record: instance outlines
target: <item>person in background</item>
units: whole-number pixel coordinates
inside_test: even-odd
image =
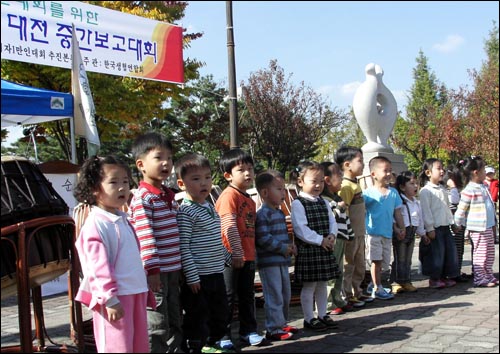
[[[460,192],[463,188],[463,184],[461,172],[457,165],[449,165],[443,178],[445,184],[448,192],[450,209],[453,215],[455,214],[460,198]],[[460,275],[453,279],[458,282],[468,282],[467,275],[461,271],[463,262],[465,238],[464,235],[464,229],[460,228],[454,232],[452,231],[457,252],[459,274]]]
[[[454,217],[457,225],[461,227],[465,227],[472,244],[473,255],[472,259],[473,267],[474,285],[480,287],[494,287],[498,285],[500,281],[493,275],[493,266],[495,258],[495,254],[494,237],[496,225],[496,218],[494,205],[490,194],[484,184],[484,180],[486,175],[484,160],[478,156],[472,156],[463,160],[462,166],[466,187],[462,190],[460,202]]]
[[[487,166],[485,170],[486,174],[485,183],[488,187],[493,201],[495,205],[496,214],[497,218],[498,223],[498,210],[499,190],[499,181],[495,177],[496,170],[491,166]],[[494,234],[495,240],[495,244],[498,244],[499,242],[498,224],[496,226],[496,233]]]
[[[178,206],[175,200],[175,193],[162,183],[171,175],[173,166],[173,147],[170,141],[159,133],[152,132],[138,136],[133,143],[132,152],[138,169],[143,177],[130,203],[128,212],[130,220],[138,236],[141,247],[141,256],[144,267],[147,273],[148,285],[153,292],[157,303],[157,309],[148,308],[148,328],[151,352],[156,353],[176,352],[180,350],[182,338],[182,320],[179,296],[180,286],[181,262],[179,233],[176,219]]]
[[[330,312],[331,315],[340,315],[353,310],[353,307],[343,297],[343,272],[345,243],[350,242],[354,240],[354,233],[351,227],[350,221],[346,211],[346,204],[338,194],[341,188],[343,174],[339,165],[334,162],[325,161],[320,164],[324,169],[324,187],[321,196],[328,201],[335,216],[338,228],[338,232],[333,253],[339,265],[339,277],[329,282],[329,286],[332,287],[329,296],[332,302],[332,309]]]
[[[291,256],[297,255],[297,249],[289,237],[284,213],[280,210],[280,206],[284,202],[286,190],[284,177],[280,172],[273,170],[266,170],[256,176],[256,188],[263,203],[257,211],[256,224],[256,239],[257,265],[263,290],[264,302],[264,307],[266,315],[266,338],[270,340],[284,340],[291,339],[294,333],[298,333],[298,329],[287,324],[291,294],[291,288],[289,270],[291,263]]]
[[[84,276],[75,299],[86,305],[92,312],[94,335],[98,353],[122,352],[127,353],[143,353],[149,351],[146,308],[148,297],[148,287],[145,273],[141,260],[138,241],[133,229],[127,220],[127,215],[120,210],[127,201],[131,179],[131,172],[126,164],[112,156],[101,157],[93,156],[84,162],[79,174],[79,179],[74,191],[75,198],[79,201],[91,205],[91,209],[75,243]]]

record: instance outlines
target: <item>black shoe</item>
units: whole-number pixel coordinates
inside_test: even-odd
[[[303,323],[305,328],[311,329],[317,331],[323,331],[327,330],[328,327],[321,321],[317,318],[312,318],[308,323],[305,319]]]
[[[332,319],[330,316],[327,315],[322,318],[319,318],[319,322],[320,321],[325,325],[326,325],[328,329],[331,329],[338,328],[338,324],[334,321]]]
[[[455,278],[452,279],[455,280],[457,282],[463,283],[468,282],[468,279],[465,277],[461,275]]]

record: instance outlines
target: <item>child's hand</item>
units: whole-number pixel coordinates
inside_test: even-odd
[[[461,225],[457,225],[455,224],[451,226],[453,232],[456,233],[460,232],[462,228],[462,226]]]
[[[435,239],[435,230],[431,230],[433,231],[427,232],[426,236],[427,234],[427,236],[430,240],[431,241]]]
[[[398,236],[397,236],[400,241],[404,240],[406,235],[406,230],[405,228],[401,228],[400,230],[399,228]]]
[[[124,310],[120,302],[117,304],[111,307],[106,307],[108,318],[109,321],[111,322],[120,320],[124,315]]]
[[[147,280],[149,288],[154,292],[158,292],[160,291],[162,286],[160,278],[160,273],[155,274],[149,275],[148,274]]]
[[[321,243],[321,247],[325,250],[328,251],[332,250],[329,248],[331,247],[330,244],[330,239],[329,241],[328,237],[324,237]]]
[[[298,252],[297,249],[296,245],[294,244],[292,244],[292,255],[296,256]]]
[[[233,257],[232,260],[232,267],[236,269],[239,269],[243,268],[244,264],[244,260],[243,258],[239,258]]]
[[[189,286],[191,290],[194,294],[196,294],[201,290],[201,286],[200,282],[196,282],[198,283],[190,284]]]
[[[426,236],[428,235],[421,235],[421,238],[425,245],[431,244],[430,243],[431,241],[429,237]]]

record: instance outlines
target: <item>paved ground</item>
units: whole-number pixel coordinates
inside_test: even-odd
[[[283,342],[268,342],[258,347],[240,347],[243,352],[335,353],[344,352],[389,353],[410,352],[419,353],[426,352],[439,353],[444,352],[469,353],[499,353],[499,288],[474,288],[472,282],[460,283],[453,288],[439,289],[429,289],[425,278],[417,274],[417,261],[414,256],[413,268],[414,283],[419,289],[417,293],[397,295],[394,300],[387,301],[377,300],[360,310],[333,317],[338,321],[339,329],[319,334],[302,329],[302,314],[300,306],[292,306],[291,311],[291,324],[301,328],[301,332],[295,336],[295,340]],[[69,345],[73,344],[69,338],[69,323],[68,300],[66,293],[45,298],[43,303],[47,333],[55,343]],[[2,347],[19,344],[19,335],[16,297],[12,297],[1,301],[1,341]],[[471,273],[470,247],[466,244],[463,271]],[[262,329],[264,314],[263,308],[257,310],[259,325]],[[498,260],[499,249],[496,244],[496,257],[494,269],[498,278],[499,264]],[[237,322],[233,327],[235,334],[237,330]],[[90,317],[85,311],[84,320]]]

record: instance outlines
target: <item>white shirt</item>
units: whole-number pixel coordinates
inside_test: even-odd
[[[291,216],[294,234],[304,242],[320,246],[324,237],[308,227],[308,224],[304,206],[297,198],[291,203]],[[324,200],[325,204],[327,207],[329,219],[329,233],[332,234],[337,235],[338,229],[335,217],[329,205],[328,201]],[[299,196],[311,201],[316,201],[320,199],[319,197],[315,197],[300,191]]]

